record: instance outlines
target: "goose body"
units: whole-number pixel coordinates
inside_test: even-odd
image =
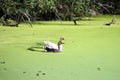
[[[47,47],[51,49],[58,49],[58,48],[57,44],[53,43],[49,41],[44,41],[45,46],[43,47]]]
[[[63,38],[61,39],[60,37],[60,42],[59,40],[58,44],[53,43],[49,41],[44,41],[44,50],[47,52],[62,52],[62,44],[64,43],[61,41],[65,39]]]

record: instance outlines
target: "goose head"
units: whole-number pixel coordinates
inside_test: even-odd
[[[60,41],[63,41],[64,39],[64,37],[60,37]]]
[[[64,42],[62,42],[62,40],[58,42],[58,51],[61,52],[62,52],[62,44],[64,44]]]

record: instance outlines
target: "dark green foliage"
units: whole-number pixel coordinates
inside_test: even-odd
[[[18,23],[22,21],[23,22],[27,20],[28,20],[31,25],[31,23],[32,20],[73,20],[74,17],[89,16],[96,16],[98,12],[99,13],[103,13],[102,14],[106,13],[115,14],[119,14],[120,12],[120,0],[115,0],[117,1],[111,0],[93,0],[1,0],[0,5],[0,18],[5,15],[9,16],[10,17],[4,19],[11,19],[17,21]]]

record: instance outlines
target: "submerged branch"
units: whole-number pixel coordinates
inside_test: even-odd
[[[31,27],[32,27],[32,24],[29,16],[31,16],[27,13],[28,12],[22,14],[27,18],[27,19]]]

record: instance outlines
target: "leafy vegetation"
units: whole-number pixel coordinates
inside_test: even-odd
[[[117,1],[111,0],[112,1],[106,0],[75,0],[1,0],[0,7],[0,17],[7,15],[5,16],[8,16],[4,18],[10,18],[18,22],[28,20],[28,21],[33,20],[64,20],[70,20],[75,16],[79,17],[83,16],[96,15],[99,13],[110,13],[119,14],[120,9],[119,7],[120,1],[118,0]]]

